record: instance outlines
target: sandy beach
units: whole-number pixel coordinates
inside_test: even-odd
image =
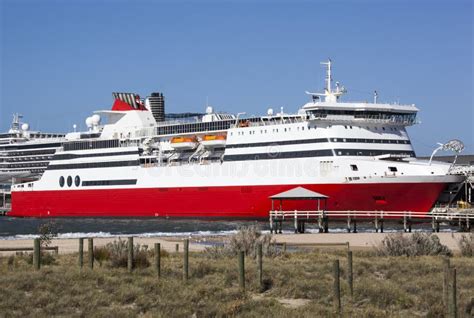
[[[277,243],[285,243],[289,246],[299,246],[309,246],[312,244],[330,244],[339,243],[343,244],[349,242],[350,247],[354,249],[367,249],[379,244],[389,233],[330,233],[326,234],[284,234],[272,235]],[[161,243],[162,248],[168,251],[175,251],[176,244],[180,244],[179,248],[181,252],[183,248],[183,237],[162,237],[148,238],[135,237],[134,242],[143,245],[148,245],[149,248],[153,248],[154,243]],[[221,242],[226,240],[226,236],[212,237],[201,236],[203,237],[193,237],[190,242],[190,251],[201,251],[214,242]],[[58,246],[60,254],[64,254],[77,252],[78,248],[78,239],[53,239],[50,246]],[[454,251],[458,251],[457,241],[463,233],[436,233],[442,243]],[[29,247],[33,246],[33,239],[15,239],[13,240],[0,240],[0,248]],[[118,238],[94,238],[94,246],[102,246],[117,239]],[[15,252],[0,252],[0,255],[7,255]],[[86,249],[87,242],[84,243]],[[404,235],[411,235],[407,233]]]

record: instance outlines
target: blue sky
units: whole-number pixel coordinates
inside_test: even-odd
[[[136,92],[143,96],[155,90],[165,93],[167,112],[204,111],[207,97],[215,109],[233,113],[264,114],[268,107],[294,112],[308,100],[304,90],[321,90],[324,85],[324,70],[318,63],[330,57],[334,62],[334,77],[348,88],[347,100],[371,100],[374,88],[379,92],[379,99],[386,102],[415,103],[421,110],[419,117],[421,124],[408,129],[418,155],[429,154],[437,143],[458,137],[466,144],[466,153],[474,153],[473,52],[473,9],[471,1],[248,1],[50,1],[0,0],[0,88],[0,131],[7,130],[14,112],[22,113],[33,128],[44,131],[70,131],[75,123],[84,128],[84,119],[97,109],[108,109],[112,102],[111,92],[116,91]]]

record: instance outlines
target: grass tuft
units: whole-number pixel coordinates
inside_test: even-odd
[[[460,249],[462,257],[463,256],[470,257],[474,257],[474,233],[469,233],[471,234],[463,235],[461,236],[457,243]]]

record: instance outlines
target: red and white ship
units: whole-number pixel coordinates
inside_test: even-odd
[[[442,191],[451,183],[461,182],[461,177],[449,174],[450,164],[417,160],[405,127],[416,124],[417,108],[413,105],[386,104],[374,102],[343,102],[339,100],[346,90],[337,83],[332,87],[331,62],[327,61],[326,89],[323,94],[309,93],[311,101],[301,107],[296,114],[275,113],[270,108],[266,116],[247,118],[214,112],[210,106],[199,118],[165,120],[163,95],[154,93],[143,102],[136,94],[114,93],[115,101],[112,110],[98,112],[86,121],[90,131],[83,133],[71,133],[66,136],[67,140],[55,154],[39,181],[13,185],[12,190],[12,209],[9,216],[48,217],[163,217],[267,218],[271,205],[269,196],[300,186],[328,196],[327,210],[394,211],[430,211]],[[314,209],[314,203],[301,201],[288,204],[285,209]]]

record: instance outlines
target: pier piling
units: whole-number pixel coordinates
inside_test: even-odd
[[[176,253],[180,252],[179,251],[179,243],[176,243],[175,250]]]

